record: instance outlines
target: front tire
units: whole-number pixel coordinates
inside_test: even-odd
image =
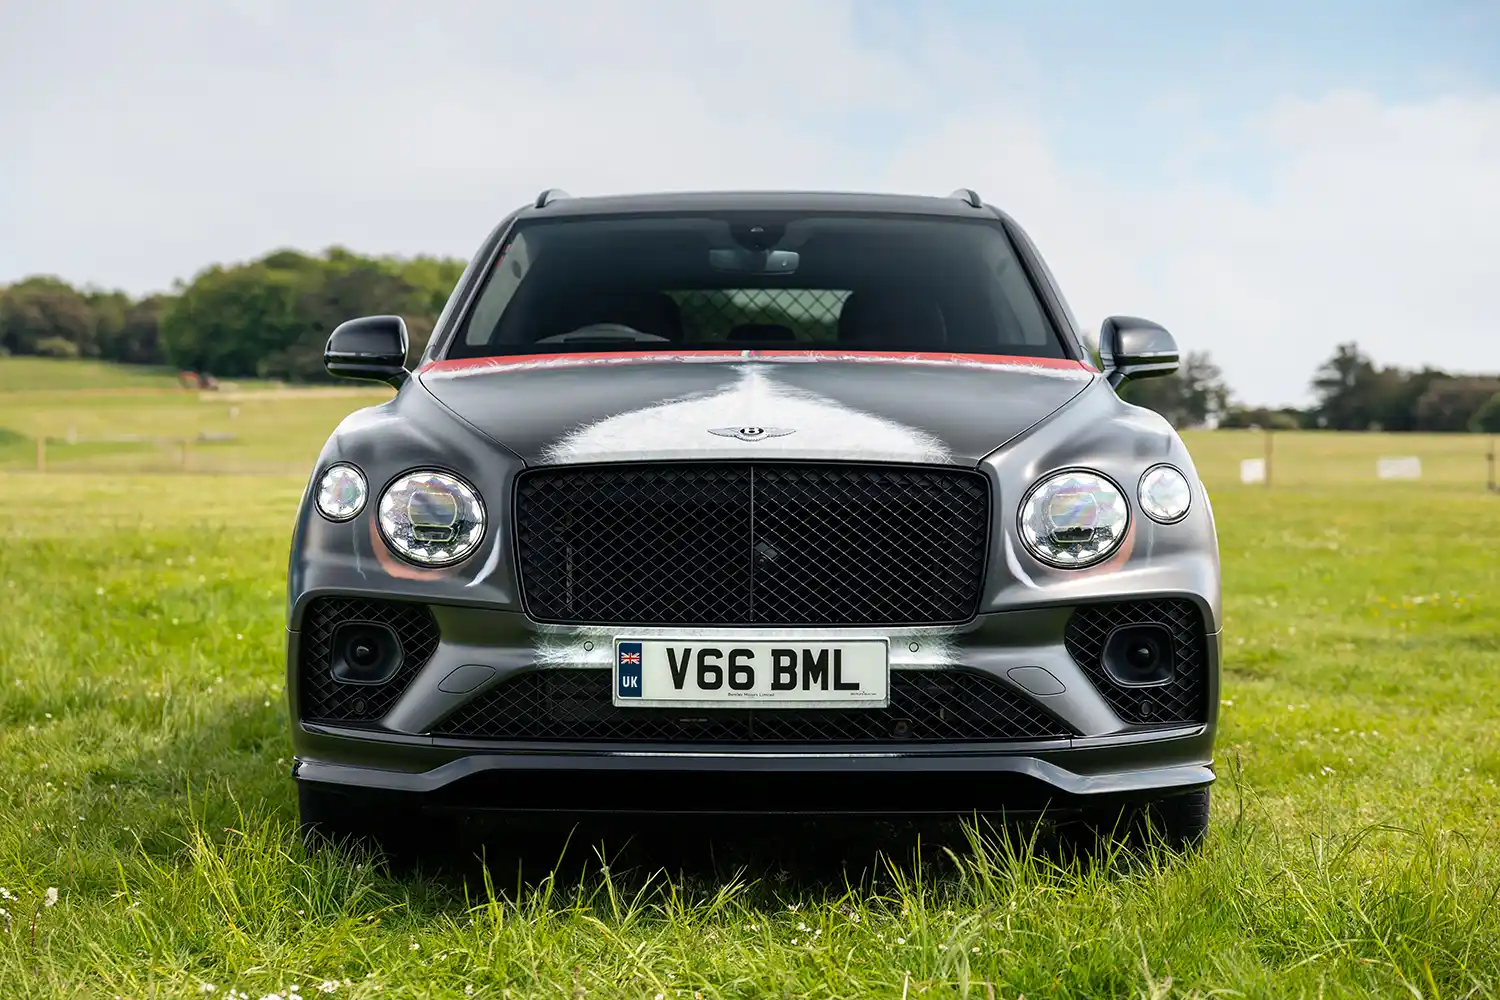
[[[339,789],[298,782],[299,827],[304,844],[310,849],[334,846],[343,848],[372,849],[386,855],[392,860],[410,860],[418,855],[423,824],[421,811],[389,794]]]
[[[1157,839],[1176,852],[1196,852],[1206,839],[1210,823],[1211,790],[1208,786],[1185,793],[1152,802],[1137,811],[1136,821],[1137,829],[1136,836],[1141,839]]]
[[[1138,850],[1152,846],[1163,846],[1177,853],[1192,853],[1200,849],[1206,838],[1210,823],[1211,788],[1207,786],[1116,810],[1103,811],[1087,822],[1093,840],[1100,844],[1119,839],[1128,849]]]

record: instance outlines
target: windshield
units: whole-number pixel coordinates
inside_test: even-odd
[[[460,358],[587,351],[733,349],[944,352],[1062,358],[1067,354],[998,221],[773,213],[528,221],[514,232],[446,356]]]

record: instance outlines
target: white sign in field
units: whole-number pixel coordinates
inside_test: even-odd
[[[1242,460],[1240,464],[1240,476],[1242,483],[1263,483],[1266,478],[1266,464],[1264,459],[1260,458]]]
[[[1420,479],[1422,474],[1420,458],[1415,456],[1403,456],[1401,457],[1382,457],[1377,460],[1377,476],[1381,479]]]

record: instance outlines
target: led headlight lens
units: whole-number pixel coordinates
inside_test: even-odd
[[[1185,476],[1178,469],[1163,464],[1148,470],[1142,478],[1139,489],[1139,501],[1144,512],[1155,521],[1162,523],[1172,523],[1186,516],[1191,503],[1191,488]]]
[[[1081,568],[1099,562],[1114,552],[1124,538],[1129,520],[1129,511],[1125,497],[1113,483],[1099,474],[1086,471],[1069,471],[1052,476],[1036,485],[1022,504],[1019,522],[1021,535],[1028,549],[1043,562],[1061,568]]]
[[[364,476],[358,468],[347,464],[336,464],[328,468],[320,479],[316,499],[316,507],[324,517],[333,521],[345,521],[354,517],[364,508],[367,498],[367,484]]]
[[[469,486],[452,476],[437,472],[424,472],[404,476],[392,483],[380,498],[378,522],[381,534],[394,551],[413,562],[428,566],[443,566],[456,563],[473,553],[483,538],[486,514],[479,497]]]

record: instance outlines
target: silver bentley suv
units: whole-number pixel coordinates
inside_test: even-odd
[[[500,222],[473,257],[418,358],[399,316],[352,318],[331,333],[324,358],[329,373],[390,384],[394,398],[350,414],[330,436],[312,473],[296,523],[288,575],[288,686],[301,817],[308,831],[380,835],[423,816],[489,810],[512,813],[1053,815],[1087,823],[1147,822],[1176,845],[1194,846],[1206,832],[1217,712],[1221,613],[1219,559],[1211,504],[1183,442],[1163,418],[1116,395],[1124,380],[1173,374],[1179,351],[1163,327],[1131,316],[1105,319],[1093,358],[1053,276],[1023,229],[968,189],[946,197],[803,193],[728,193],[575,198],[551,189]]]

